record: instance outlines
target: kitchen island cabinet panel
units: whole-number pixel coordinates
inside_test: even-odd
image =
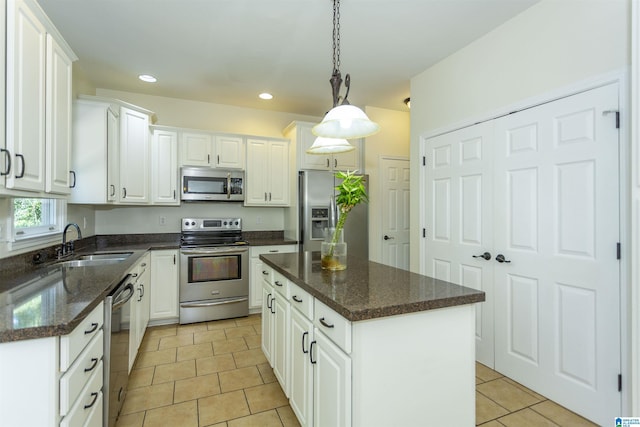
[[[475,306],[470,304],[450,308],[432,310],[353,323],[353,350],[350,356],[352,365],[353,426],[425,425],[442,426],[448,425],[475,426]]]
[[[265,267],[274,269],[273,276],[289,280],[291,301],[299,288],[313,299],[313,339],[309,348],[309,362],[313,371],[313,405],[308,411],[305,407],[304,365],[300,353],[304,349],[305,317],[297,314],[300,306],[292,303],[289,336],[289,377],[291,405],[303,426],[341,426],[440,425],[473,426],[475,422],[475,303],[485,301],[483,292],[361,259],[349,257],[347,270],[337,272],[323,271],[311,252],[294,254],[260,255]]]

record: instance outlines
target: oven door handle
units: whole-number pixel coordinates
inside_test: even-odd
[[[244,248],[240,249],[237,247],[230,248],[214,248],[204,249],[206,248],[198,249],[181,249],[181,253],[185,255],[215,254],[226,253],[244,253],[248,252],[248,248]]]
[[[186,308],[198,308],[215,306],[236,303],[241,302],[248,301],[248,297],[243,297],[239,298],[235,298],[222,301],[217,301],[213,302],[213,301],[197,303],[181,303],[179,307]]]

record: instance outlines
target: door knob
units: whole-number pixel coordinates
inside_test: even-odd
[[[495,259],[497,261],[500,263],[510,263],[511,261],[506,259],[503,254],[498,254]]]
[[[384,235],[384,240],[387,240],[394,239],[394,237],[391,237],[387,235]]]
[[[486,260],[490,260],[491,258],[491,254],[489,252],[485,252],[481,255],[473,255],[474,258],[482,258]]]

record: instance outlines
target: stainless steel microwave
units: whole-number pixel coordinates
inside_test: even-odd
[[[244,172],[235,170],[223,170],[204,167],[181,167],[181,200],[186,201],[232,201],[230,202],[244,201]]]

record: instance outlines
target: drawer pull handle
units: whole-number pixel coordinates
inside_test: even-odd
[[[278,250],[274,250],[276,249],[272,250],[269,250],[270,253],[276,253],[280,251]]]
[[[319,319],[320,323],[324,326],[328,328],[334,328],[334,325],[326,322],[324,317],[323,317]]]
[[[302,335],[302,352],[305,354],[309,353],[309,350],[306,350],[305,347],[305,337],[308,336],[308,332],[306,330]]]
[[[91,395],[93,398],[92,402],[88,405],[84,405],[84,409],[88,409],[92,407],[96,402],[98,397],[98,392],[92,392]]]
[[[275,281],[276,286],[280,287],[284,286],[283,285],[281,282],[277,281]]]
[[[97,366],[98,362],[98,358],[91,358],[92,364],[89,368],[85,368],[84,371],[85,372],[89,372],[91,371]]]
[[[90,334],[94,332],[98,329],[99,324],[97,323],[91,323],[91,329],[85,331],[84,334]]]
[[[316,364],[317,361],[313,359],[313,348],[316,343],[316,341],[312,341],[309,348],[309,355],[310,363],[312,364]]]
[[[268,272],[263,270],[262,273],[264,275],[268,275],[269,273]]]
[[[295,302],[301,303],[304,301],[301,299],[296,295],[295,294],[292,298]]]

